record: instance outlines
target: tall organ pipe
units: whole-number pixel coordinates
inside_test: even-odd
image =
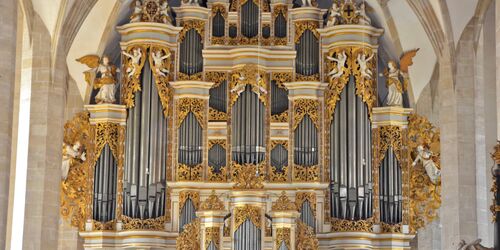
[[[135,93],[135,106],[128,110],[127,124],[125,144],[126,148],[124,172],[124,204],[123,214],[130,217],[143,219],[160,217],[164,215],[166,188],[166,163],[167,141],[167,122],[163,112],[163,108],[160,99],[149,64],[147,63],[143,67],[141,86],[141,91]]]
[[[402,222],[402,192],[401,173],[401,169],[393,149],[389,147],[385,154],[384,158],[381,164],[379,173],[380,177],[380,184],[379,182],[380,190],[380,218],[383,223],[396,224]]]
[[[105,144],[96,163],[94,171],[94,186],[93,209],[93,219],[97,221],[104,222],[112,220],[115,218],[116,201],[117,163],[114,158],[111,150],[107,143]]]

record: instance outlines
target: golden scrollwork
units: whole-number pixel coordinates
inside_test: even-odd
[[[186,34],[189,30],[194,29],[200,36],[202,38],[204,37],[205,27],[205,22],[200,20],[192,19],[191,20],[187,20],[182,22],[181,25],[183,28],[180,33],[179,36],[179,42],[182,42],[184,39]]]
[[[293,180],[295,181],[310,182],[319,181],[320,170],[319,165],[308,166],[294,165],[293,168]]]
[[[200,210],[218,210],[216,211],[224,210],[225,208],[223,201],[220,200],[215,191],[216,190],[212,190],[212,192],[210,196],[204,201],[202,202],[200,206]]]
[[[193,74],[187,74],[179,71],[178,73],[177,71],[177,76],[178,80],[182,80],[189,81],[187,80],[194,81],[201,81],[204,73],[200,72]]]
[[[319,111],[320,107],[319,102],[318,100],[308,99],[298,99],[293,101],[293,122],[292,129],[295,130],[299,124],[303,119],[306,115],[308,115],[317,129],[319,129]]]
[[[381,229],[381,231],[384,233],[402,233],[402,225],[401,223],[395,224],[390,224],[382,222],[380,223]]]
[[[253,92],[258,95],[261,102],[266,106],[268,105],[268,76],[264,70],[260,69],[257,65],[253,64],[247,64],[242,67],[236,70],[231,73],[230,86],[230,101],[229,105],[231,106],[235,103],[239,96],[245,89],[246,85],[250,85]]]
[[[299,73],[296,73],[295,77],[295,81],[318,81],[320,80],[320,76],[319,73],[311,75],[303,75]]]
[[[318,26],[319,28],[319,23],[316,21],[307,20],[303,21],[296,21],[295,24],[295,32],[294,43],[296,44],[299,42],[300,38],[302,35],[306,30],[310,30],[316,38],[317,39],[319,39],[319,33],[317,30]]]
[[[187,200],[190,199],[195,209],[198,210],[200,203],[200,197],[199,192],[195,191],[181,191],[179,194],[179,210],[182,210]]]
[[[314,232],[314,229],[304,223],[299,219],[297,219],[296,222],[297,227],[296,232],[295,243],[296,241],[296,249],[298,250],[302,250],[319,249],[319,242]]]
[[[191,111],[195,117],[202,128],[205,128],[204,116],[205,110],[205,101],[201,99],[197,98],[182,98],[177,101],[176,105],[177,109],[177,127],[181,127],[180,126],[186,117]]]
[[[207,171],[208,169],[207,177],[208,181],[213,182],[223,182],[227,181],[227,167],[225,166],[221,167],[216,171],[214,167],[209,165]],[[215,145],[217,144],[224,148],[227,151],[226,140],[218,139],[216,140],[209,140],[208,145],[209,150]]]
[[[441,182],[433,184],[427,174],[425,169],[421,164],[417,164],[415,167],[411,167],[410,174],[410,184],[408,190],[410,199],[409,210],[409,223],[411,231],[414,232],[420,228],[431,222],[437,217],[437,213],[441,203]],[[440,167],[440,131],[430,123],[427,118],[414,114],[409,115],[408,134],[408,147],[411,153],[412,160],[416,157],[417,147],[424,145],[433,153],[432,159],[437,167]]]
[[[173,64],[174,52],[166,47],[162,47],[150,46],[149,61],[155,80],[155,82],[162,105],[164,111],[164,115],[168,117],[169,105],[170,101],[172,98],[172,92],[168,86],[169,81],[173,79],[170,73],[174,71]]]
[[[211,107],[209,107],[209,120],[212,121],[227,121],[228,117],[228,114],[224,112],[217,110]]]
[[[495,171],[496,173],[495,167],[493,167],[492,172],[492,186],[490,190],[493,194],[492,206],[491,204],[490,209],[492,213],[492,221],[495,222],[497,221],[497,215],[496,217],[497,212],[500,212],[500,206],[496,205],[497,203],[496,198],[498,194],[497,176],[495,176]],[[498,141],[494,148],[493,152],[491,155],[495,165],[500,165],[500,141]]]
[[[200,220],[197,218],[190,223],[184,226],[183,230],[179,235],[176,240],[176,249],[179,250],[200,250],[200,227],[201,229]]]
[[[276,231],[275,249],[280,249],[281,245],[284,243],[286,247],[286,249],[291,249],[290,242],[291,235],[291,231],[290,228],[277,228]]]
[[[122,228],[124,229],[122,230],[161,230],[161,231],[165,230],[165,222],[167,221],[167,217],[165,216],[161,216],[157,218],[143,219],[137,218],[133,218],[123,215],[122,214],[121,219],[121,220],[123,224]]]
[[[185,164],[179,163],[178,162],[177,169],[177,180],[180,181],[201,181],[202,179],[203,166],[204,165],[200,164],[193,166],[189,166]]]
[[[208,247],[212,242],[215,248],[216,249],[220,249],[220,228],[218,227],[209,227],[205,228],[205,247]]]
[[[257,228],[261,228],[261,210],[259,207],[250,205],[245,205],[243,206],[235,207],[234,210],[235,221],[234,230],[235,232],[247,219],[250,220]]]
[[[493,153],[491,155],[492,158],[496,164],[500,164],[500,141],[498,141],[494,148]]]
[[[375,132],[379,133],[380,142],[378,145],[377,161],[375,167],[379,167],[385,156],[385,152],[391,147],[396,156],[396,157],[400,164],[401,164],[404,156],[403,155],[402,128],[398,126],[383,126],[375,130]]]
[[[364,220],[358,220],[356,221],[340,219],[336,218],[332,218],[331,221],[331,231],[336,232],[371,232],[373,231],[372,226],[373,228],[373,218],[371,218]]]
[[[273,23],[276,23],[276,18],[280,15],[284,15],[282,16],[286,19],[284,20],[288,20],[288,9],[287,5],[283,4],[278,4],[273,7],[273,10],[271,19]],[[273,41],[274,45],[286,45],[288,40],[289,39],[285,36],[286,37],[273,37]]]
[[[65,220],[69,219],[72,226],[77,227],[81,230],[83,230],[87,216],[87,204],[89,204],[92,198],[89,194],[91,191],[88,186],[89,170],[90,166],[87,161],[80,161],[76,160],[71,162],[67,178],[61,182],[61,190],[60,199],[61,203],[60,208],[60,214]],[[64,143],[68,145],[74,145],[76,142],[80,143],[84,152],[89,150],[91,146],[91,141],[89,117],[89,112],[80,112],[71,120],[67,122],[64,127]]]
[[[216,15],[220,13],[220,14],[223,18],[225,22],[228,20],[228,13],[227,13],[225,5],[217,3],[212,5],[211,19],[213,20],[213,19]],[[214,45],[224,45],[226,42],[226,38],[225,36],[219,37],[211,36],[211,44]]]
[[[264,185],[263,184],[264,179],[265,175],[264,168],[264,164],[255,165],[251,164],[239,164],[235,162],[232,162],[233,180],[235,183],[233,187],[235,189],[262,189]]]
[[[286,182],[288,179],[288,175],[289,167],[287,166],[283,166],[281,170],[278,170],[276,166],[271,165],[270,168],[269,176],[269,180],[272,182]],[[272,140],[271,143],[271,151],[278,145],[282,145],[288,152],[288,140]]]
[[[93,220],[93,230],[97,231],[110,230],[115,230],[115,225],[116,221],[114,220],[109,221],[105,222],[101,222]]]
[[[282,191],[282,192],[278,199],[273,203],[272,207],[272,211],[293,211],[297,210],[297,208],[296,204],[289,199],[285,191]]]
[[[313,192],[297,192],[296,194],[295,201],[296,207],[299,212],[301,211],[303,203],[307,200],[309,203],[313,212],[314,216],[316,216],[316,194]]]
[[[122,100],[127,108],[131,108],[135,105],[134,101],[135,93],[141,90],[141,85],[140,80],[142,69],[144,65],[146,60],[147,46],[140,46],[134,45],[126,48],[124,52],[131,55],[136,51],[141,54],[139,64],[135,63],[131,57],[126,56],[122,55],[123,67],[123,72],[128,72],[130,71],[134,74],[123,74],[122,95]]]
[[[271,122],[287,123],[289,118],[288,111],[284,111],[284,112],[277,114],[271,116]]]
[[[286,88],[284,85],[285,82],[291,82],[292,80],[292,72],[272,72],[271,76],[271,80],[274,81],[279,88],[286,89]]]
[[[372,108],[375,106],[377,100],[376,91],[376,82],[373,80],[376,76],[376,56],[371,48],[361,47],[352,47],[352,63],[349,65],[353,65],[352,72],[355,78],[356,86],[356,95],[362,98],[363,101],[367,106],[370,116]],[[360,60],[365,58],[366,62],[366,69],[363,69],[364,65],[360,65]],[[371,77],[369,76],[371,71]]]
[[[212,87],[212,88],[216,88],[217,87],[225,81],[227,81],[227,74],[226,72],[212,71],[208,71],[210,72],[205,72],[205,80],[209,82],[214,82],[214,84]]]

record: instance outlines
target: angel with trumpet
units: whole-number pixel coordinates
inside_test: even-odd
[[[400,70],[397,66],[396,62],[392,61],[392,60],[388,62],[387,68],[384,72],[384,76],[386,77],[386,83],[388,91],[388,94],[386,98],[386,106],[397,106],[401,107],[403,104],[403,92],[407,89],[408,81],[408,70],[409,66],[413,64],[412,58],[417,54],[418,49],[417,49],[404,53],[400,60]],[[400,79],[400,75],[403,79],[403,83]]]
[[[91,69],[84,72],[87,83],[93,85],[93,89],[100,89],[95,97],[95,102],[98,104],[112,104],[116,102],[115,94],[116,90],[115,86],[117,82],[116,76],[119,71],[115,65],[111,64],[108,56],[103,56],[102,61],[99,56],[93,55],[88,55],[81,58],[77,59],[77,61],[86,65]]]

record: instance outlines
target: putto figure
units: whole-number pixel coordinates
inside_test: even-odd
[[[84,162],[86,159],[86,154],[83,150],[79,141],[77,141],[73,146],[65,143],[63,143],[62,169],[62,180],[66,180],[69,172],[69,169],[78,161]]]
[[[128,65],[126,70],[127,76],[129,79],[135,75],[139,69],[142,55],[142,51],[141,48],[135,48],[132,50],[132,54],[130,54],[125,51],[122,52],[123,54],[124,55],[130,59],[130,64]]]
[[[363,25],[369,25],[371,24],[371,20],[366,13],[366,5],[363,1],[356,10],[355,13],[358,18],[358,24]]]
[[[341,23],[341,19],[342,17],[340,11],[340,7],[336,4],[338,3],[333,3],[330,9],[329,15],[328,17],[327,26],[333,26]]]
[[[165,55],[164,56],[161,50],[158,50],[152,53],[153,65],[154,69],[156,74],[160,76],[165,77],[169,74],[169,71],[166,66],[164,60],[168,59],[171,55],[170,51],[167,51]]]
[[[334,67],[328,74],[328,75],[330,78],[331,79],[337,79],[341,77],[343,75],[344,71],[344,67],[347,60],[347,56],[345,51],[342,51],[342,53],[337,53],[337,57],[335,57],[327,56],[327,59],[331,61],[337,62],[336,67]]]
[[[368,68],[368,64],[370,60],[374,57],[374,53],[373,53],[367,58],[365,54],[363,53],[359,53],[357,57],[357,61],[360,67],[360,69],[361,77],[365,79],[372,79],[372,71]]]
[[[116,80],[116,76],[119,71],[116,66],[110,63],[109,57],[103,56],[102,61],[99,56],[93,55],[88,55],[81,58],[77,59],[77,61],[86,65],[91,69],[85,72],[84,72],[87,83],[93,85],[94,89],[100,89],[95,97],[95,102],[98,104],[112,104],[116,101],[115,97],[115,93],[116,89],[115,86],[117,82]],[[92,81],[91,79],[95,79]]]
[[[143,7],[142,2],[139,0],[137,0],[133,2],[133,12],[130,18],[130,21],[131,23],[140,22],[142,21],[142,17]]]
[[[432,158],[433,154],[427,147],[421,145],[417,147],[417,152],[418,152],[417,156],[412,164],[412,166],[416,166],[417,162],[422,162],[422,164],[428,176],[433,184],[437,184],[439,180],[439,178],[441,174],[434,161]]]

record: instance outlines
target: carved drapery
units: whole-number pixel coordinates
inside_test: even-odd
[[[223,182],[227,181],[227,176],[228,170],[227,166],[220,167],[217,171],[216,171],[214,167],[209,165],[207,171],[208,169],[207,177],[208,181],[217,182]],[[227,161],[227,156],[226,158],[227,153],[227,148],[226,140],[222,140],[218,139],[219,140],[209,140],[209,144],[208,149],[210,150],[215,145],[220,145],[226,152],[224,156],[226,159],[226,163]]]
[[[182,98],[178,100],[176,105],[177,109],[177,128],[181,125],[183,120],[185,119],[189,112],[192,112],[195,116],[197,120],[202,128],[205,128],[204,116],[205,110],[205,101],[201,99],[195,98]]]
[[[205,246],[208,247],[211,243],[214,245],[215,249],[220,249],[220,228],[218,227],[209,227],[205,228]]]
[[[245,205],[243,206],[234,208],[234,217],[235,215],[234,221],[235,219],[234,231],[236,231],[247,219],[251,221],[257,228],[261,228],[261,210],[259,207],[250,205]]]
[[[200,203],[200,197],[199,192],[195,191],[183,191],[179,193],[179,215],[181,211],[185,204],[188,199],[191,199],[193,205],[196,210],[198,210]]]
[[[307,200],[311,206],[311,208],[315,217],[316,217],[316,194],[312,192],[297,192],[296,195],[295,200],[295,204],[298,211],[300,212],[301,207],[302,209],[302,204]]]
[[[250,85],[253,92],[259,96],[259,100],[266,106],[268,105],[268,77],[265,71],[259,68],[254,64],[247,64],[241,68],[232,72],[230,82],[230,98],[229,105],[233,106],[239,96],[244,90],[246,85]]]
[[[184,226],[184,230],[181,232],[177,238],[176,243],[176,249],[179,250],[200,250],[200,227],[201,229],[200,220],[195,218],[192,222]]]
[[[284,243],[287,248],[287,249],[291,249],[290,240],[291,235],[291,231],[290,228],[278,228],[277,227],[276,232],[275,249],[280,249],[280,246]]]
[[[403,196],[409,197],[409,204],[404,206],[403,215],[408,214],[409,221],[405,221],[405,215],[403,218],[403,224],[409,224],[412,232],[416,232],[420,228],[433,221],[437,216],[438,209],[441,205],[441,181],[435,184],[431,182],[423,166],[419,163],[408,172],[403,178],[409,178],[409,186],[403,187]],[[411,160],[413,161],[417,153],[417,146],[423,146],[429,149],[432,153],[431,159],[438,168],[440,168],[440,131],[429,122],[427,118],[412,113],[409,118],[407,141],[408,148],[411,154]]]

